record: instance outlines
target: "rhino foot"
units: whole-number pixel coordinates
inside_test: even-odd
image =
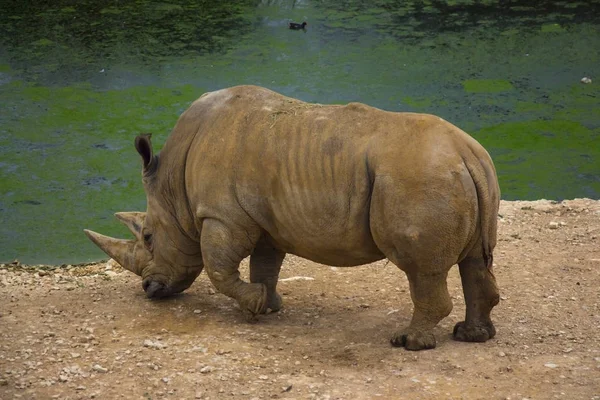
[[[249,283],[251,284],[246,284],[245,289],[242,294],[238,297],[238,301],[240,308],[246,316],[246,320],[253,322],[256,320],[256,315],[263,313],[267,310],[267,289],[265,285],[260,283]]]
[[[262,312],[266,314],[272,312],[277,312],[281,309],[282,305],[282,299],[280,295],[276,292],[272,293],[269,293],[267,299],[267,304],[265,310]]]
[[[408,350],[413,350],[413,351],[436,348],[436,339],[432,332],[428,331],[419,331],[407,329],[394,334],[390,341],[393,346],[398,347],[404,347]]]
[[[464,321],[455,324],[453,334],[453,338],[458,341],[473,342],[484,342],[494,337],[496,333],[495,328],[491,321],[487,322],[482,322],[475,324],[468,324]]]

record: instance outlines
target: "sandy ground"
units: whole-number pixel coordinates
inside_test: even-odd
[[[146,300],[139,279],[112,262],[86,266],[28,267],[14,263],[0,266],[0,399],[54,399],[448,399],[600,399],[600,202],[582,199],[562,202],[502,202],[498,244],[495,254],[495,271],[501,291],[501,301],[492,314],[499,334],[485,344],[453,342],[450,335],[453,325],[464,318],[464,305],[457,267],[452,270],[448,284],[456,307],[436,328],[437,349],[414,353],[389,346],[391,333],[409,322],[412,309],[406,277],[393,265],[384,261],[356,268],[332,268],[289,256],[282,267],[280,287],[285,307],[280,313],[264,316],[255,324],[247,323],[232,300],[215,292],[205,274],[183,295],[160,301]]]

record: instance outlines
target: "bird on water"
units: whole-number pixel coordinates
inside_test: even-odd
[[[298,30],[302,29],[302,30],[306,28],[307,24],[305,21],[300,24],[301,23],[290,22],[289,25],[289,29]]]

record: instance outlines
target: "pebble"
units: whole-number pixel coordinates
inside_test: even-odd
[[[553,369],[558,367],[558,365],[553,363],[547,363],[545,364],[544,365],[544,366],[549,368],[553,368]]]
[[[591,84],[592,83],[592,79],[588,77],[584,77],[581,79],[581,83],[587,84]]]
[[[105,368],[98,364],[95,364],[92,368],[93,370],[97,372],[104,373],[108,372],[108,369]]]
[[[199,309],[195,309],[193,312],[196,314],[200,314],[202,311]]]
[[[208,373],[212,371],[212,367],[208,366],[205,366],[200,369],[200,373]]]
[[[294,385],[290,384],[289,385],[282,387],[282,392],[287,392],[291,391],[291,390],[293,386]]]
[[[156,349],[163,349],[167,347],[167,345],[158,341],[154,341],[147,339],[145,341],[144,339],[143,345],[144,347]]]
[[[558,224],[560,223],[556,222],[553,221],[549,223],[548,226],[549,229],[558,229],[560,225]]]
[[[501,351],[501,352],[498,353],[498,356],[503,357],[507,356],[506,355],[506,353]]]

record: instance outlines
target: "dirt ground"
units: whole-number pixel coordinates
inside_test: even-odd
[[[492,314],[498,333],[494,339],[482,344],[454,342],[451,338],[452,327],[465,316],[458,268],[452,268],[448,283],[455,305],[453,312],[436,327],[437,349],[415,352],[389,346],[392,333],[409,322],[412,308],[405,274],[384,260],[364,267],[332,268],[289,256],[283,265],[279,290],[285,302],[282,312],[261,317],[259,323],[248,324],[232,300],[215,292],[204,273],[184,295],[157,301],[148,300],[143,293],[140,280],[111,261],[88,266],[28,267],[15,263],[0,266],[0,399],[49,399],[519,399],[600,399],[600,201],[583,199],[561,202],[502,202],[499,221],[499,240],[495,253],[495,271],[501,291],[501,301]]]

